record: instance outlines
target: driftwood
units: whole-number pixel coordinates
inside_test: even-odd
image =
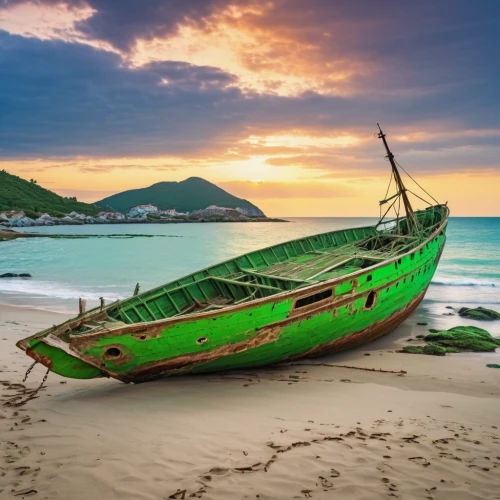
[[[403,374],[407,374],[407,371],[403,370],[396,371],[380,369],[351,366],[345,365],[338,365],[323,363],[295,363],[290,366],[319,366],[336,367],[343,368],[360,370],[374,372],[386,373]]]

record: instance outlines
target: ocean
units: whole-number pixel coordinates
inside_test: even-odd
[[[107,302],[130,296],[138,282],[143,291],[221,261],[255,249],[302,236],[351,227],[369,225],[376,222],[376,218],[289,218],[289,223],[207,223],[179,224],[58,226],[30,228],[29,231],[63,234],[148,234],[166,236],[153,238],[23,239],[0,243],[0,273],[30,273],[32,278],[0,279],[0,303],[77,313],[78,297],[88,299],[89,307],[97,304],[98,297],[104,297]],[[446,313],[446,306],[482,305],[500,309],[500,218],[450,218],[447,243],[439,266],[425,299],[416,314],[432,314],[436,318]]]

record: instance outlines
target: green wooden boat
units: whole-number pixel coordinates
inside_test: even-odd
[[[142,382],[162,376],[254,367],[345,350],[376,339],[391,332],[412,313],[424,297],[443,250],[449,209],[437,202],[422,210],[413,211],[396,162],[379,127],[392,169],[391,177],[397,192],[381,202],[381,218],[377,225],[323,233],[290,241],[252,252],[202,270],[130,298],[80,314],[75,318],[20,341],[17,345],[35,360],[61,375],[73,378],[113,377],[124,382]],[[386,215],[394,209],[395,217],[391,219]],[[406,213],[398,213],[402,202]]]

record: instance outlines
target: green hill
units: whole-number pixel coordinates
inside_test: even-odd
[[[108,197],[95,204],[106,209],[112,209],[126,214],[132,207],[150,203],[162,210],[174,208],[179,212],[183,213],[206,208],[211,205],[215,205],[228,208],[243,208],[249,210],[249,215],[258,216],[264,215],[260,209],[246,200],[234,196],[215,185],[201,178],[192,177],[180,182],[160,182],[146,188],[130,190]]]
[[[94,215],[99,212],[99,208],[94,205],[76,201],[76,198],[67,198],[60,196],[55,193],[40,186],[34,181],[28,181],[17,176],[9,174],[4,169],[0,173],[0,211],[5,210],[19,210],[37,212],[47,212],[55,215],[63,213],[66,214],[74,211],[88,215]]]

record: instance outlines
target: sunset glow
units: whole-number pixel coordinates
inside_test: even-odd
[[[140,8],[132,1],[110,3],[103,0],[5,1],[0,8],[1,85],[5,102],[0,130],[0,168],[24,178],[36,178],[39,185],[89,203],[120,191],[146,186],[161,181],[200,176],[239,196],[255,202],[269,216],[339,216],[378,215],[378,202],[384,195],[390,173],[380,141],[374,135],[380,121],[399,162],[442,202],[448,201],[453,215],[500,215],[500,127],[493,47],[498,45],[498,34],[487,21],[499,13],[474,11],[446,2],[421,5],[389,1],[390,10],[377,9],[370,1],[361,12],[348,2],[252,1],[162,2],[154,0]]]

